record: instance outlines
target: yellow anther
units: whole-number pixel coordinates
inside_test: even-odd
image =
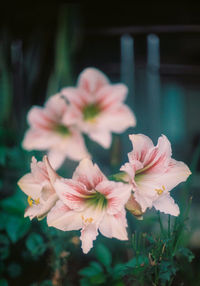
[[[35,200],[32,199],[31,196],[30,197],[29,195],[27,200],[29,205],[32,206],[33,204],[33,203],[37,205],[40,203],[40,199],[39,198]]]
[[[84,223],[92,223],[93,219],[92,217],[87,218],[85,219],[83,215],[81,217]]]
[[[38,205],[40,202],[40,198],[39,198],[35,200],[35,204]]]
[[[155,189],[155,190],[159,196],[160,195],[165,191],[165,188],[163,184],[162,189]]]
[[[163,191],[162,189],[155,189],[158,195],[160,195],[164,192]]]
[[[32,197],[31,199],[31,195],[30,197],[29,195],[27,200],[29,205],[32,206],[33,202]]]

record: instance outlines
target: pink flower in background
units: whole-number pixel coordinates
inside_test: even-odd
[[[134,115],[130,108],[123,103],[127,93],[127,87],[123,84],[110,84],[108,78],[100,71],[94,68],[87,68],[80,74],[76,88],[65,88],[60,92],[67,98],[70,103],[70,108],[68,114],[65,116],[68,118],[68,122],[76,123],[82,131],[88,135],[93,140],[100,144],[105,148],[109,148],[112,140],[111,132],[119,133],[123,132],[128,128],[136,125],[136,120]]]
[[[129,162],[122,166],[120,170],[124,171],[128,174],[133,187],[134,197],[141,207],[143,212],[148,208],[154,207],[158,210],[162,212],[176,216],[179,214],[179,208],[170,195],[170,190],[180,183],[185,181],[191,173],[187,165],[182,162],[172,159],[171,145],[166,136],[163,135],[159,138],[156,147],[148,136],[140,134],[129,136],[133,146],[133,151],[128,154]]]
[[[73,175],[72,179],[64,179],[60,178],[56,179],[53,185],[59,197],[58,201],[52,210],[48,213],[47,220],[48,225],[64,231],[77,230],[81,229],[81,234],[82,248],[84,253],[86,253],[93,247],[93,240],[95,240],[98,234],[98,230],[105,236],[110,238],[114,237],[121,240],[127,240],[127,234],[126,229],[127,225],[124,207],[131,193],[131,185],[119,182],[109,181],[100,170],[97,165],[92,163],[89,159],[83,159],[75,171]]]
[[[52,165],[55,169],[59,168],[65,159],[67,157],[73,160],[78,161],[85,157],[89,156],[84,143],[84,140],[80,132],[73,126],[69,124],[65,116],[67,113],[69,108],[65,101],[59,93],[49,98],[44,107],[32,107],[28,114],[28,121],[30,128],[26,133],[23,142],[23,147],[28,150],[48,150],[48,156],[50,161]]]
[[[59,177],[49,164],[48,160],[45,155],[42,162],[38,162],[33,156],[31,166],[31,172],[23,176],[18,182],[18,184],[22,191],[28,196],[28,200],[29,206],[25,212],[25,217],[29,216],[31,220],[35,217],[39,218],[39,219],[44,217],[55,204],[58,199],[58,197],[53,187],[53,182]]]

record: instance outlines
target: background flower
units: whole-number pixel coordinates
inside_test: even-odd
[[[76,88],[69,87],[62,89],[61,93],[65,96],[70,103],[69,111],[66,115],[69,122],[75,122],[84,133],[88,134],[89,137],[101,145],[105,148],[109,148],[111,144],[112,139],[111,132],[119,133],[123,133],[127,128],[136,126],[136,120],[134,114],[128,106],[124,104],[124,102],[127,92],[127,87],[123,84],[110,84],[108,79],[100,70],[93,68],[87,68],[80,74]]]
[[[89,155],[85,146],[84,140],[80,132],[73,126],[69,124],[64,115],[68,112],[68,106],[64,98],[63,99],[59,93],[49,98],[44,107],[32,107],[28,114],[28,122],[30,126],[29,130],[26,133],[23,142],[23,147],[28,150],[48,150],[48,156],[50,161],[52,165],[55,169],[59,168],[65,159],[67,157],[73,160],[78,161],[85,157],[89,156]]]

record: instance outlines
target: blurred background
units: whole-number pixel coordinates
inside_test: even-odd
[[[135,129],[130,129],[122,135],[114,135],[111,150],[106,150],[94,143],[89,142],[89,150],[95,154],[94,159],[109,175],[127,160],[127,153],[132,149],[128,139],[128,133],[144,133],[152,138],[155,144],[160,134],[165,134],[171,142],[174,158],[186,162],[192,170],[193,174],[185,190],[176,197],[183,200],[193,196],[193,201],[190,217],[190,233],[189,244],[199,255],[200,243],[199,213],[200,171],[200,31],[199,11],[190,4],[169,4],[140,1],[132,5],[128,3],[114,4],[110,7],[106,4],[72,1],[58,1],[47,4],[23,3],[16,2],[2,5],[0,23],[0,164],[1,176],[0,180],[1,216],[1,237],[3,242],[0,249],[3,256],[1,273],[3,283],[8,280],[10,285],[30,285],[38,280],[34,279],[40,272],[35,263],[34,269],[30,270],[30,265],[26,266],[26,272],[31,274],[25,280],[22,266],[30,253],[36,242],[47,239],[38,228],[37,223],[24,223],[23,214],[26,203],[24,197],[19,196],[16,187],[17,180],[29,170],[29,163],[32,155],[42,158],[40,153],[22,151],[21,144],[24,133],[27,128],[26,115],[32,105],[43,105],[48,97],[68,85],[75,85],[79,73],[85,68],[91,66],[102,70],[114,82],[124,82],[129,87],[129,93],[126,101],[136,115],[137,125]],[[60,173],[71,175],[76,164],[67,162]],[[45,261],[48,250],[35,247],[41,261]],[[74,273],[69,285],[76,285],[76,274]],[[78,268],[89,259],[81,256]],[[50,276],[48,268],[39,281]],[[194,269],[198,268],[197,259],[193,266]],[[20,251],[25,243],[27,250]],[[33,228],[36,238],[31,236]],[[78,247],[76,255],[80,256]],[[17,253],[15,245],[19,246]]]

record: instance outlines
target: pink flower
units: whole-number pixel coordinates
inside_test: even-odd
[[[78,81],[77,88],[65,88],[60,92],[67,98],[70,103],[70,111],[67,115],[69,122],[75,122],[83,132],[87,134],[93,140],[97,142],[105,148],[109,148],[112,140],[111,132],[120,133],[125,131],[129,127],[136,125],[136,120],[134,115],[130,108],[123,103],[127,93],[127,87],[123,84],[110,84],[108,78],[100,71],[94,68],[86,68],[80,75]]]
[[[109,181],[100,170],[97,165],[92,163],[89,159],[83,159],[75,171],[73,175],[72,179],[67,179],[57,178],[53,185],[60,199],[52,210],[48,213],[47,220],[48,225],[64,231],[77,230],[81,229],[81,238],[83,252],[86,253],[93,247],[93,240],[95,240],[98,234],[98,230],[105,236],[110,238],[114,237],[121,240],[126,240],[127,238],[126,226],[127,226],[124,207],[127,201],[130,196],[131,188],[130,184],[124,184],[120,182]]]
[[[25,212],[25,217],[29,216],[32,220],[35,216],[39,219],[43,218],[50,210],[55,204],[58,199],[58,197],[53,187],[53,182],[59,177],[49,164],[48,160],[45,155],[42,162],[37,162],[34,156],[32,159],[31,168],[31,172],[23,176],[18,182],[19,186],[24,193],[28,195],[28,200],[29,206]]]
[[[58,94],[49,98],[49,99],[46,103],[44,108],[35,106],[36,107],[32,107],[28,114],[28,121],[30,128],[26,133],[23,142],[23,147],[28,150],[48,150],[48,156],[51,163],[55,169],[59,168],[65,159],[67,157],[73,160],[78,161],[85,157],[89,156],[85,146],[83,138],[79,131],[75,127],[68,123],[65,116],[68,111],[68,106],[65,101],[60,94]]]
[[[133,151],[128,154],[129,162],[122,166],[120,170],[124,171],[129,175],[130,181],[132,184],[135,200],[140,204],[143,212],[148,208],[154,207],[158,210],[162,212],[176,216],[179,214],[179,208],[170,195],[170,190],[180,183],[185,181],[191,173],[187,165],[182,162],[175,160],[171,158],[172,153],[171,149],[171,145],[166,136],[163,135],[159,138],[156,147],[148,136],[140,134],[129,136],[133,146]]]

